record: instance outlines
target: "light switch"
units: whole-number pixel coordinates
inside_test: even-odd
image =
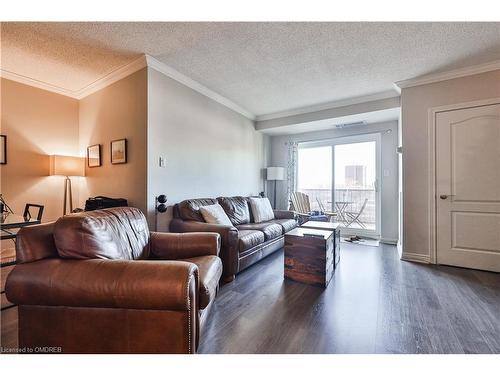
[[[166,162],[165,157],[160,156],[159,159],[159,167],[164,168],[166,167]]]
[[[390,170],[386,169],[384,169],[383,172],[383,176],[385,177],[389,177],[390,175]]]

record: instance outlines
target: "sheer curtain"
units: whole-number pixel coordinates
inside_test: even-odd
[[[287,187],[286,202],[282,202],[284,206],[288,209],[290,205],[290,199],[291,195],[297,188],[297,171],[298,149],[298,142],[294,141],[290,141],[286,143],[288,155],[287,160]]]

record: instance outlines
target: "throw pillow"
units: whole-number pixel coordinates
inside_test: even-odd
[[[200,212],[205,221],[206,222],[212,224],[221,224],[228,225],[232,226],[232,224],[226,213],[224,211],[221,205],[217,204],[209,205],[200,207]]]
[[[237,225],[246,224],[250,222],[250,215],[247,198],[239,196],[234,197],[218,197],[217,200],[222,207],[229,218],[233,225]]]
[[[249,201],[255,223],[259,223],[268,221],[274,219],[274,213],[268,198],[259,198],[249,197]]]

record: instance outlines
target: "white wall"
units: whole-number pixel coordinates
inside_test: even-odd
[[[263,190],[263,169],[266,164],[266,136],[256,131],[252,121],[151,68],[148,68],[148,182],[147,186],[148,212],[151,224],[154,220],[154,197],[160,194],[166,194],[168,198],[168,205],[190,198],[256,194]],[[162,215],[159,221],[159,230],[167,230],[171,214],[171,210],[166,214]],[[166,158],[166,167],[160,169],[158,159],[161,155]]]
[[[403,89],[401,94],[402,112],[403,173],[403,257],[411,258],[411,253],[429,257],[430,251],[429,200],[434,199],[429,192],[428,117],[429,109],[434,107],[500,97],[500,70],[429,84]]]
[[[382,174],[381,189],[381,238],[388,241],[395,242],[398,238],[398,158],[396,150],[398,143],[398,125],[397,121],[390,121],[381,123],[371,124],[364,127],[349,128],[289,135],[271,137],[271,164],[274,166],[281,166],[286,168],[287,162],[287,147],[285,143],[289,141],[305,142],[308,141],[323,140],[360,134],[381,132],[381,156],[382,170],[388,170],[391,175],[384,177]],[[277,186],[277,204],[279,208],[287,208],[286,185],[287,181],[279,181]],[[271,201],[273,198],[272,185],[269,185],[269,194]],[[384,133],[390,129],[391,133]]]

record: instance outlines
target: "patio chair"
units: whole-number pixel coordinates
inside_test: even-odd
[[[318,211],[312,211],[310,204],[309,196],[301,192],[293,192],[291,195],[292,210],[293,209],[297,215],[299,219],[299,225],[307,221],[322,221],[326,222],[330,220],[328,216]]]
[[[355,223],[361,226],[361,228],[366,229],[366,227],[364,223],[359,219],[361,215],[366,207],[368,200],[366,197],[359,211],[358,212],[354,212],[344,211],[343,214],[346,219],[346,227],[348,227],[354,223]]]
[[[324,215],[328,216],[330,222],[335,216],[336,218],[337,214],[338,213],[331,211],[327,211],[324,206],[323,202],[318,198],[316,198],[316,200],[320,209],[320,210]]]

